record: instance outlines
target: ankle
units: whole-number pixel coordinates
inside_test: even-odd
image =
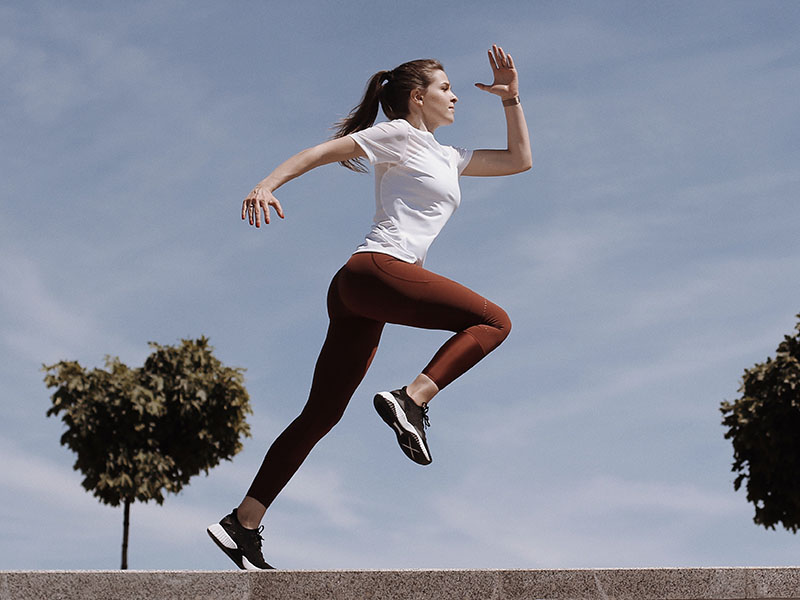
[[[406,387],[406,394],[419,406],[425,406],[437,394],[439,390],[436,384],[426,375],[420,374],[413,382]]]
[[[250,530],[254,530],[258,528],[259,524],[250,519],[248,519],[239,514],[237,510],[236,518],[239,524],[245,529]]]
[[[248,496],[247,495],[236,511],[236,517],[240,525],[246,529],[258,529],[265,513],[266,509],[263,504]]]

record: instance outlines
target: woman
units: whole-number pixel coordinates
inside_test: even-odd
[[[509,333],[511,324],[504,310],[468,289],[422,268],[427,250],[461,200],[457,177],[510,175],[530,169],[532,159],[526,123],[518,94],[518,78],[512,57],[495,44],[488,54],[495,81],[476,87],[501,97],[507,124],[507,150],[467,150],[440,145],[432,134],[438,127],[452,123],[457,99],[440,62],[432,60],[412,61],[372,76],[361,103],[339,124],[335,138],[303,151],[281,164],[245,197],[240,215],[257,227],[270,223],[270,207],[283,219],[285,214],[273,192],[283,184],[316,167],[336,161],[357,172],[366,170],[361,160],[366,158],[375,168],[377,210],[371,231],[343,268],[334,277],[328,293],[329,330],[316,365],[309,398],[302,412],[273,443],[241,505],[207,531],[214,541],[243,570],[271,569],[261,554],[261,521],[266,511],[317,442],[337,423],[373,359],[385,322],[455,332],[414,380],[398,390],[379,392],[373,402],[381,418],[393,429],[403,453],[422,466],[432,461],[425,434],[428,402],[441,390],[499,345]],[[374,125],[379,104],[390,121]]]

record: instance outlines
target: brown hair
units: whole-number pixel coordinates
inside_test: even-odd
[[[380,71],[372,76],[367,84],[364,95],[359,105],[353,108],[347,116],[336,123],[334,138],[343,137],[351,133],[365,129],[373,125],[377,117],[379,104],[387,118],[392,119],[404,118],[408,115],[408,103],[411,91],[417,88],[427,88],[432,80],[431,73],[437,70],[444,70],[440,62],[434,59],[420,59],[404,63],[390,71]],[[339,162],[347,168],[360,172],[367,172],[366,167],[360,158]]]

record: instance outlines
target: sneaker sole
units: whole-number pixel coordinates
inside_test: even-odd
[[[210,525],[207,529],[207,533],[215,543],[237,566],[240,570],[255,571],[259,571],[266,570],[252,564],[242,553],[235,542],[219,523]]]
[[[236,564],[239,569],[245,570],[242,554],[237,545],[220,524],[216,523],[207,527],[207,533],[219,548]]]
[[[392,394],[387,392],[381,392],[374,397],[374,407],[384,422],[395,432],[399,445],[406,456],[416,463],[424,466],[431,464],[432,460],[425,443],[412,424],[408,420],[402,408]]]

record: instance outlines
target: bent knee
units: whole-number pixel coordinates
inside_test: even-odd
[[[495,347],[504,341],[508,336],[512,328],[511,320],[508,314],[501,307],[488,302],[487,307],[486,322],[492,329],[494,340],[493,346]]]
[[[502,341],[510,334],[512,327],[512,323],[510,318],[508,314],[501,308],[501,316],[498,322],[498,327],[502,333]]]

